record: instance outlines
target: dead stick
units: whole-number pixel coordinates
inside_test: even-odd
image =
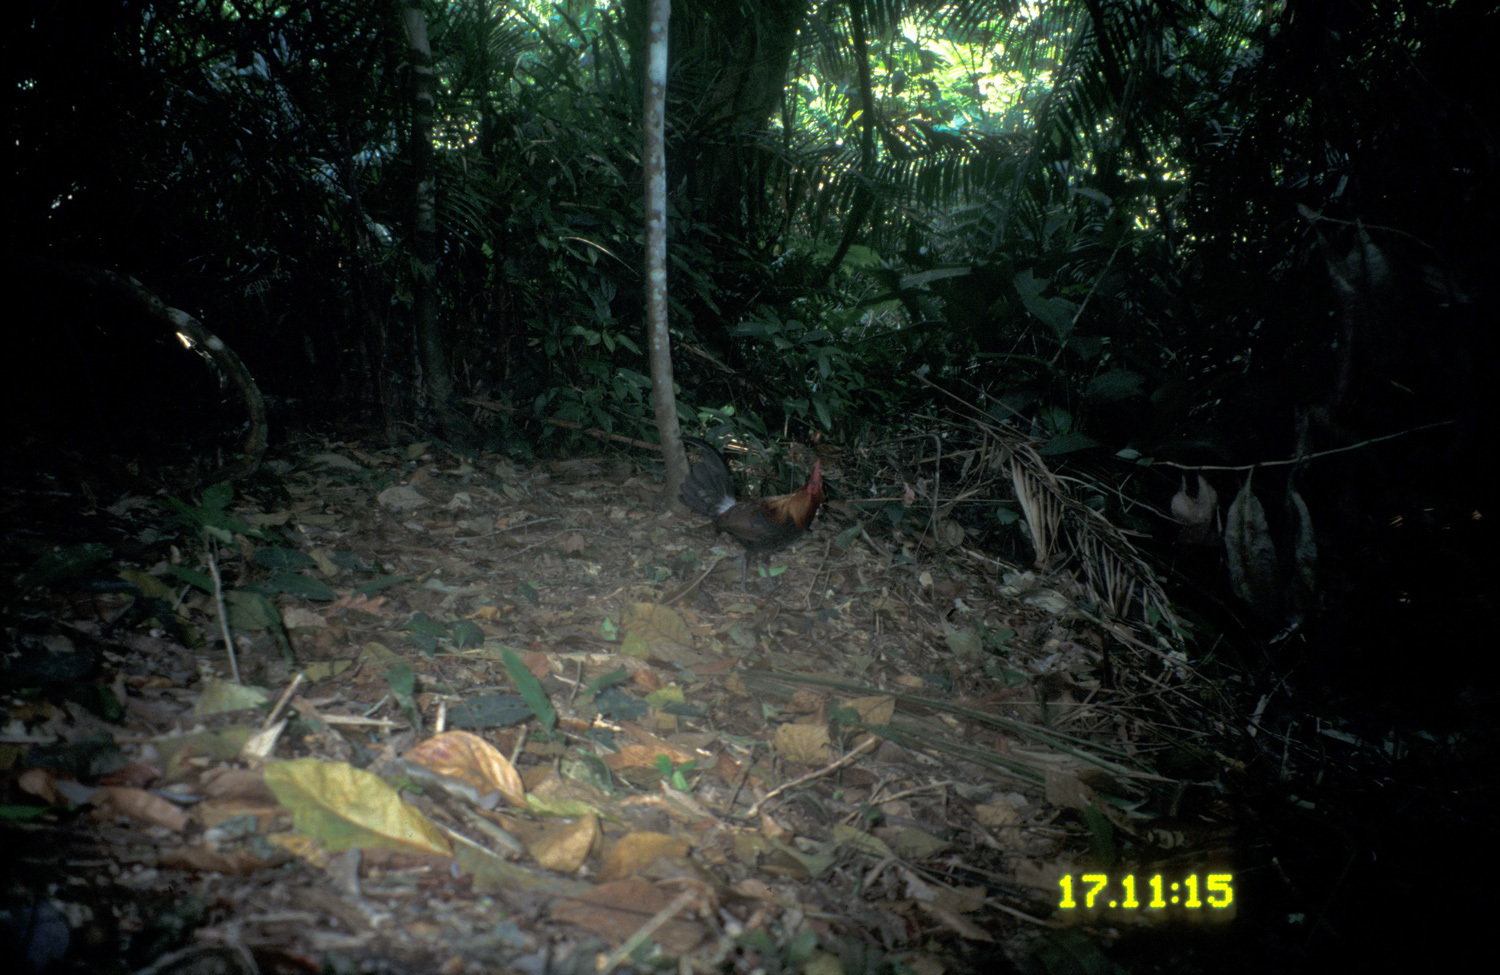
[[[746,813],[746,818],[755,818],[763,805],[783,792],[829,774],[848,764],[860,755],[871,750],[879,743],[880,739],[874,735],[870,735],[864,742],[836,761],[823,768],[776,787],[755,803]]]
[[[207,555],[210,571],[214,584],[216,604],[220,619],[222,633],[228,656],[232,682],[239,684],[240,680],[236,656],[227,616],[227,608],[223,592],[222,582],[215,555],[210,544]]]

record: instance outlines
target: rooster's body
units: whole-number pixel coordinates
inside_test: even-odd
[[[715,531],[729,534],[745,548],[742,588],[747,584],[748,566],[752,556],[759,559],[794,542],[805,532],[824,501],[820,462],[816,462],[806,485],[792,494],[737,501],[729,468],[717,450],[703,441],[684,437],[684,442],[703,448],[704,457],[692,467],[683,483],[679,497],[688,508],[699,514],[713,518]]]

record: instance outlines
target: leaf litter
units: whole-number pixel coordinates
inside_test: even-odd
[[[26,947],[38,957],[98,957],[122,972],[228,950],[309,969],[350,970],[373,959],[402,972],[622,970],[674,960],[684,971],[982,971],[996,960],[1071,956],[1080,970],[1097,957],[1063,936],[1064,929],[1180,922],[1182,912],[1058,911],[1060,877],[1147,867],[1152,823],[1205,790],[1155,767],[1164,746],[1149,717],[1181,692],[1147,634],[1091,619],[1069,577],[1031,578],[964,551],[960,531],[939,545],[840,503],[747,594],[738,587],[736,556],[693,519],[662,508],[656,484],[624,461],[585,458],[524,469],[503,458],[461,459],[422,445],[398,451],[327,442],[277,462],[274,476],[237,491],[219,485],[189,500],[137,493],[74,498],[93,538],[79,545],[59,539],[7,557],[9,655],[3,676],[7,918],[23,903],[61,904],[102,932],[91,950],[55,924],[33,924]],[[1229,832],[1201,811],[1175,862],[1224,863]],[[1139,676],[1112,688],[1101,677],[1110,643]],[[8,522],[26,516],[25,499],[12,497]],[[232,681],[226,633],[241,677]]]

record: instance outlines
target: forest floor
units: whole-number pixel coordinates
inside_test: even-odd
[[[661,498],[659,480],[624,460],[583,458],[521,466],[498,456],[466,458],[420,444],[395,450],[342,441],[278,456],[252,484],[169,500],[167,492],[29,486],[7,494],[4,627],[0,936],[41,971],[614,972],[657,970],[748,972],[1288,971],[1326,920],[1286,906],[1327,904],[1326,895],[1294,888],[1245,793],[1245,755],[1256,751],[1223,686],[1202,678],[1170,644],[1091,614],[1065,573],[1046,578],[959,545],[867,524],[834,455],[823,460],[836,497],[807,537],[741,590],[739,550]]]

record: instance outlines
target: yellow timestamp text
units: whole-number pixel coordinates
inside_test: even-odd
[[[1078,875],[1066,874],[1058,878],[1062,896],[1057,906],[1063,910],[1085,909],[1160,910],[1169,908],[1223,910],[1230,908],[1234,901],[1234,875],[1230,873],[1187,874],[1174,881],[1158,873],[1143,878],[1131,873],[1113,879],[1103,872]]]

